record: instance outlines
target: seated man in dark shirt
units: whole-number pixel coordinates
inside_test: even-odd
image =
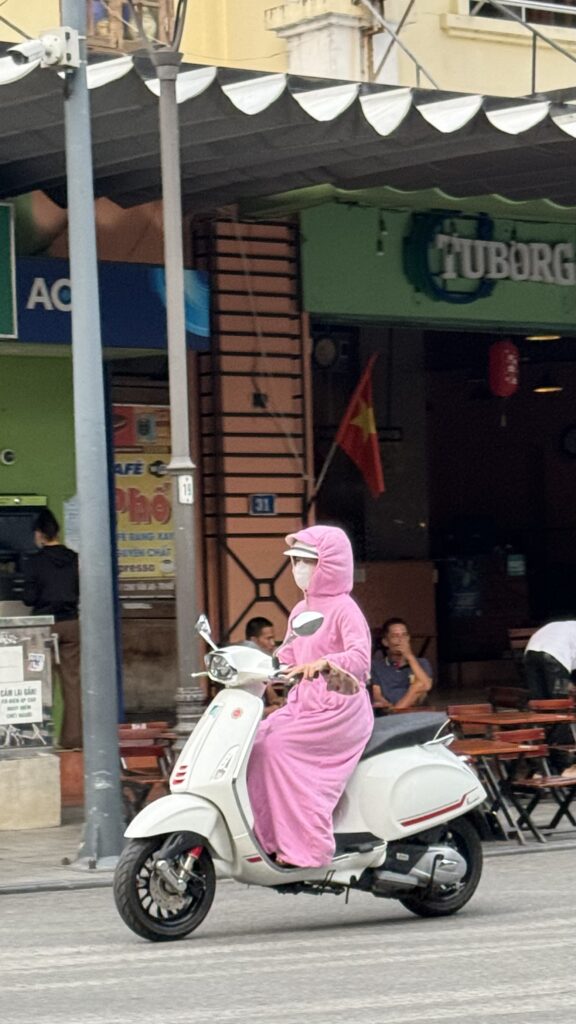
[[[374,709],[384,711],[392,708],[400,710],[416,706],[423,702],[432,686],[432,676],[430,663],[424,658],[418,659],[412,651],[409,631],[406,623],[401,618],[389,618],[382,627],[382,648],[376,652],[372,660],[371,673],[372,701]]]

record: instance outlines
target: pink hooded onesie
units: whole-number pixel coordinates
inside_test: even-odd
[[[334,809],[373,730],[373,714],[365,684],[370,666],[371,638],[366,620],[350,594],[353,583],[353,557],[350,543],[345,533],[337,527],[312,526],[286,538],[289,545],[299,541],[317,548],[318,560],[305,599],[294,607],[289,622],[302,610],[320,611],[325,621],[313,636],[296,638],[282,646],[279,653],[282,664],[297,665],[324,658],[354,675],[361,684],[359,692],[351,696],[328,690],[325,676],[302,681],[292,688],[285,706],[264,720],[259,727],[248,768],[248,788],[255,819],[255,833],[264,850],[291,864],[303,866],[321,866],[330,863],[334,852],[332,817]]]

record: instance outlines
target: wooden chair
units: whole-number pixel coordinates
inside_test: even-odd
[[[523,710],[527,705],[529,695],[527,690],[520,687],[498,686],[492,686],[487,690],[488,698],[495,710],[506,709],[514,709]]]
[[[487,734],[487,727],[483,724],[471,722],[465,722],[464,717],[468,714],[481,714],[490,713],[494,710],[492,704],[488,703],[479,703],[475,704],[461,704],[447,705],[446,712],[449,718],[457,718],[454,723],[456,731],[460,737],[485,737]]]
[[[553,726],[548,733],[548,744],[551,751],[560,751],[566,754],[576,754],[576,733],[574,724],[560,722],[557,726]],[[575,704],[574,698],[569,697],[563,698],[537,699],[529,701],[528,706],[530,710],[546,712],[573,713]]]
[[[574,708],[574,699],[571,697],[563,698],[537,699],[528,701],[528,706],[530,710],[541,711],[546,711],[571,712]]]
[[[529,829],[537,840],[542,843],[546,841],[542,831],[535,823],[533,815],[542,800],[550,796],[557,805],[557,810],[548,824],[543,827],[547,830],[553,830],[565,816],[575,827],[576,821],[569,807],[576,794],[576,777],[567,777],[553,774],[548,763],[549,750],[544,729],[538,727],[514,730],[508,729],[495,733],[495,737],[505,742],[518,743],[522,748],[522,763],[532,759],[533,765],[537,770],[531,777],[519,778],[512,767],[502,785],[502,789],[518,813],[517,827]],[[502,760],[507,761],[507,756],[503,755]]]
[[[169,791],[169,778],[173,761],[170,735],[166,732],[169,725],[165,722],[141,722],[118,726],[121,773],[121,786],[125,816],[128,821],[138,813],[153,794],[162,795]]]
[[[536,626],[510,628],[506,631],[508,635],[509,655],[513,660],[519,676],[523,681],[524,676],[523,663],[523,657],[527,642],[538,627]]]

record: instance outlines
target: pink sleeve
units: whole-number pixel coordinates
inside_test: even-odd
[[[326,652],[325,657],[334,664],[349,672],[361,681],[366,681],[370,670],[371,640],[369,628],[361,611],[352,600],[341,612],[338,621],[341,645],[340,650]]]
[[[278,650],[277,655],[281,663],[285,665],[292,665],[297,664],[297,658],[293,649],[292,642],[288,643],[285,642],[291,631],[291,623],[295,616],[301,611],[306,609],[306,605],[304,601],[300,601],[293,608],[289,616],[284,641]]]

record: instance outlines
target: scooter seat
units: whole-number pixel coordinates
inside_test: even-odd
[[[449,720],[445,714],[438,712],[427,712],[420,712],[391,715],[387,717],[375,719],[373,731],[360,760],[366,759],[391,750],[422,744],[433,739],[439,731]]]

